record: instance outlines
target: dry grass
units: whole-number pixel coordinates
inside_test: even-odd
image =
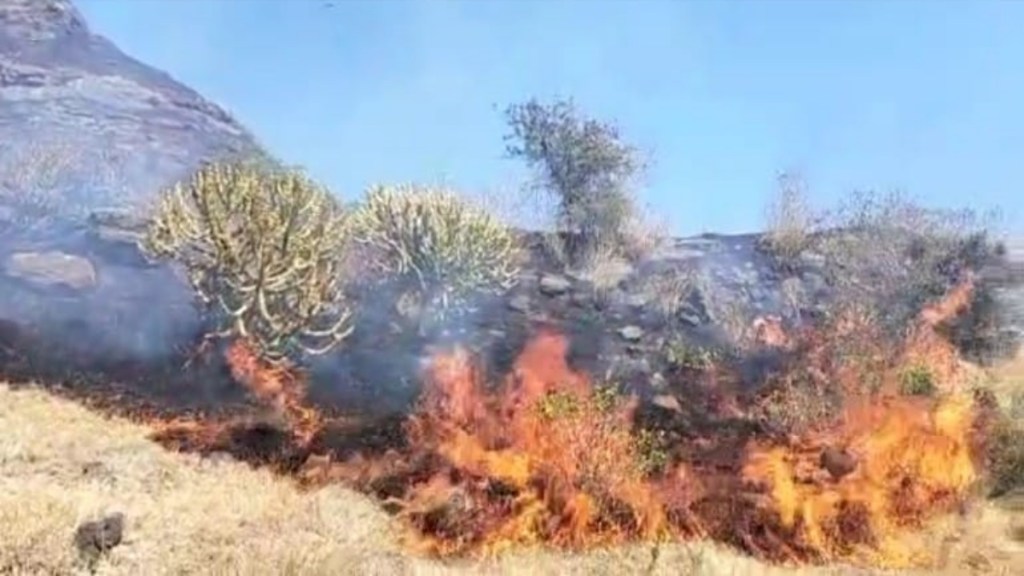
[[[147,440],[145,427],[105,417],[36,389],[13,389],[0,383],[0,569],[0,574],[84,574],[71,543],[74,528],[81,522],[109,512],[122,512],[126,519],[126,540],[95,567],[98,574],[555,574],[691,574],[695,575],[764,574],[865,574],[840,567],[792,569],[769,567],[710,544],[643,546],[578,554],[526,551],[483,562],[439,563],[401,553],[397,528],[375,504],[363,496],[338,486],[302,494],[287,481],[237,463],[169,453]],[[942,541],[950,560],[946,569],[925,574],[1014,574],[1024,563],[1024,547],[1004,535],[1024,527],[1024,508],[1002,511],[986,504],[943,532],[960,536]]]
[[[794,266],[811,243],[811,235],[816,224],[814,212],[810,207],[805,184],[802,179],[794,175],[785,174],[779,177],[779,186],[775,197],[769,205],[766,214],[766,233],[763,238],[764,246],[776,259],[782,267]]]

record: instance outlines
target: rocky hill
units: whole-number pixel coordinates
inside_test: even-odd
[[[153,199],[157,191],[189,174],[203,161],[263,155],[261,149],[249,132],[225,111],[168,75],[127,55],[107,39],[94,33],[69,0],[3,0],[0,4],[0,133],[18,136],[0,139],[0,253],[4,254],[6,270],[37,271],[59,268],[63,277],[38,280],[58,290],[68,282],[80,291],[98,287],[101,295],[68,300],[67,294],[45,298],[41,306],[25,300],[17,289],[0,290],[0,317],[28,325],[91,326],[127,315],[138,317],[141,303],[157,294],[172,307],[190,297],[187,291],[168,281],[167,271],[120,268],[108,258],[98,270],[95,251],[102,248],[81,227],[93,215],[109,209],[132,213]],[[114,350],[129,344],[113,330],[85,332],[106,335],[99,339]],[[187,309],[180,326],[175,319],[168,331],[187,329],[190,321]],[[137,338],[132,345],[139,351],[143,345]],[[36,256],[10,256],[23,251]]]
[[[0,4],[0,130],[20,137],[0,142],[0,361],[8,372],[33,376],[56,368],[56,357],[82,374],[88,365],[120,370],[145,362],[162,362],[193,341],[199,322],[190,291],[176,271],[146,262],[135,245],[144,223],[133,210],[153,198],[156,192],[208,160],[261,153],[253,137],[227,113],[168,76],[129,57],[90,29],[68,0],[3,0]],[[510,356],[533,326],[554,322],[573,335],[574,355],[591,373],[657,391],[668,357],[706,349],[725,349],[765,321],[794,325],[820,317],[834,302],[848,296],[820,252],[810,251],[783,269],[761,248],[759,235],[708,235],[674,240],[641,262],[613,262],[586,272],[570,272],[547,257],[539,234],[523,233],[524,260],[518,283],[504,295],[480,302],[477,310],[445,334],[409,335],[395,329],[398,303],[377,292],[363,298],[357,330],[340,352],[321,360],[315,368],[325,372],[323,395],[346,401],[354,395],[403,403],[423,353],[440,338],[459,338],[499,360]],[[987,263],[983,275],[1009,321],[1001,329],[1015,340],[1024,325],[1024,291],[1021,286],[1024,251],[1011,242],[1005,255]],[[841,282],[877,285],[880,269],[853,266],[841,270]],[[208,384],[214,388],[187,395],[189,400],[223,399],[222,384]],[[919,280],[909,268],[891,276],[896,289]],[[887,316],[898,318],[906,301],[886,295]],[[151,378],[139,378],[148,393],[154,392]],[[183,395],[178,388],[167,393],[179,401]]]
[[[259,154],[259,147],[246,129],[223,110],[167,74],[133,59],[104,37],[94,34],[70,0],[3,0],[0,4],[0,133],[18,136],[0,141],[0,226],[36,220],[41,214],[80,218],[92,210],[137,205],[151,199],[155,191],[192,171],[201,161],[230,156]]]

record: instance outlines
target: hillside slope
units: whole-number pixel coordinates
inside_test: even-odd
[[[12,389],[0,383],[0,482],[0,573],[31,574],[84,573],[71,540],[78,523],[120,511],[125,517],[124,541],[96,566],[99,574],[365,575],[369,576],[490,574],[513,575],[634,574],[700,576],[739,574],[754,576],[865,576],[884,573],[838,566],[794,569],[771,567],[709,543],[640,545],[621,549],[572,554],[520,550],[486,562],[459,561],[444,564],[403,553],[394,522],[364,495],[336,486],[302,494],[287,481],[229,460],[171,454],[146,439],[147,429],[119,419],[110,419],[35,389]],[[1014,509],[983,503],[963,518],[942,525],[920,538],[946,557],[940,568],[911,574],[962,575],[988,574],[1010,576],[1024,563],[1024,545],[1011,541],[1011,528],[1024,526],[1024,505]]]
[[[254,154],[260,149],[249,132],[226,112],[168,75],[128,56],[106,38],[93,33],[70,0],[3,0],[0,4],[0,133],[19,135],[0,141],[0,220],[28,221],[43,214],[79,217],[91,210],[137,204],[151,198],[156,190],[192,171],[201,161],[224,156]]]

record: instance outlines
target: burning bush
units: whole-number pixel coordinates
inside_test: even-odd
[[[337,345],[351,332],[351,311],[345,301],[342,269],[349,238],[349,224],[337,201],[326,191],[299,173],[258,168],[249,164],[209,165],[196,172],[190,180],[166,192],[143,245],[150,254],[183,264],[202,302],[215,311],[219,329],[212,336],[239,336],[248,340],[262,357],[275,360],[297,351],[319,355]]]
[[[473,293],[507,288],[514,279],[516,272],[515,237],[507,227],[486,212],[473,206],[450,191],[417,186],[381,187],[372,188],[356,213],[355,220],[358,241],[368,248],[370,262],[388,279],[395,281],[407,297],[411,296],[418,306],[439,318],[461,311]]]
[[[988,262],[995,249],[987,234],[987,220],[969,210],[954,211],[926,209],[900,194],[881,195],[868,193],[853,194],[834,212],[823,217],[829,226],[829,231],[821,235],[811,248],[824,256],[828,278],[842,298],[867,304],[878,312],[878,318],[889,331],[899,332],[925,304],[942,296],[968,270],[978,270]],[[977,285],[972,297],[981,298],[986,291]]]
[[[517,544],[543,544],[574,547],[663,536],[672,530],[668,516],[657,493],[647,484],[652,449],[631,433],[635,401],[608,402],[607,394],[591,389],[586,377],[571,370],[566,363],[567,341],[557,333],[544,332],[528,343],[503,388],[488,393],[482,386],[481,373],[463,351],[435,358],[429,373],[423,403],[410,423],[409,434],[412,445],[437,452],[446,462],[430,482],[412,488],[404,515],[425,534],[427,549],[447,553],[470,549],[494,550]],[[451,509],[451,493],[462,491],[473,505]],[[443,511],[444,521],[439,523],[439,510]]]
[[[439,555],[497,551],[521,544],[579,548],[648,539],[711,537],[774,561],[823,561],[840,559],[881,565],[907,565],[926,561],[901,539],[903,530],[920,527],[934,516],[957,510],[981,476],[979,400],[956,386],[961,376],[948,356],[955,353],[948,342],[923,336],[940,320],[957,311],[969,295],[971,283],[966,281],[943,300],[924,309],[902,346],[874,336],[864,317],[849,316],[789,336],[796,359],[779,378],[777,390],[794,383],[828,398],[829,413],[781,431],[756,426],[757,411],[741,400],[729,414],[678,412],[686,421],[671,429],[641,422],[639,396],[623,397],[568,366],[568,340],[553,328],[544,327],[527,342],[506,378],[489,387],[483,361],[460,348],[435,352],[426,364],[420,405],[404,421],[402,440],[390,449],[354,455],[350,449],[333,449],[324,416],[303,405],[302,381],[262,364],[241,345],[228,351],[232,372],[260,398],[281,408],[302,448],[281,450],[290,471],[303,459],[299,475],[308,484],[343,480],[377,495],[408,525],[411,544]],[[931,356],[932,396],[900,395],[903,374]],[[993,470],[1007,479],[1019,474],[1018,436],[1002,435],[990,448],[1006,448]],[[232,443],[215,425],[182,429],[164,437],[181,445],[184,434],[200,445]],[[865,383],[867,374],[878,374],[878,384]],[[684,401],[703,407],[701,397]]]

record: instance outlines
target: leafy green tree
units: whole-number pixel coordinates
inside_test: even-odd
[[[506,151],[511,157],[524,160],[536,174],[541,187],[555,196],[558,203],[558,216],[566,253],[572,263],[583,263],[596,252],[621,243],[635,211],[631,190],[635,179],[644,167],[636,149],[622,141],[617,126],[584,116],[572,100],[560,100],[546,104],[531,98],[528,102],[507,107],[505,115],[512,132],[506,135]]]

